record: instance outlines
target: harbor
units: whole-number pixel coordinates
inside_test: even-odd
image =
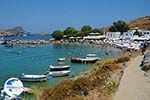
[[[135,0],[109,0],[111,1],[103,0],[44,0],[46,1],[38,0],[0,0],[0,10],[1,14],[0,21],[0,94],[0,100],[150,100],[150,16],[149,7],[150,1],[146,0],[139,0],[138,2]]]
[[[82,57],[86,56],[86,54],[90,53],[94,53],[96,54],[103,59],[110,57],[114,57],[121,53],[121,51],[119,50],[112,50],[112,52],[109,56],[105,54],[106,50],[110,50],[110,48],[89,48],[88,46],[82,45],[79,46],[79,45],[53,44],[47,44],[43,45],[35,45],[35,47],[33,48],[28,48],[28,46],[24,45],[14,45],[14,47],[12,48],[7,48],[3,46],[5,45],[0,45],[0,60],[1,58],[0,65],[4,67],[0,67],[0,70],[4,70],[6,71],[2,72],[0,77],[1,79],[0,85],[3,86],[4,81],[10,77],[19,77],[22,73],[29,74],[44,74],[46,73],[49,66],[52,65],[58,65],[58,58],[63,57],[67,58],[67,63],[70,67],[70,75],[66,77],[69,77],[77,75],[82,72],[89,70],[92,68],[91,65],[87,64],[75,64],[70,62],[70,58],[73,57]],[[61,78],[57,77],[59,78],[55,78],[51,79],[48,81],[46,83],[48,86],[52,86],[58,82]],[[29,87],[34,84],[40,84],[38,83],[24,83]],[[81,54],[80,53],[81,51],[85,51]],[[9,70],[5,70],[6,69],[10,69]],[[46,84],[45,83],[41,83],[44,84]],[[9,61],[9,65],[8,63]]]

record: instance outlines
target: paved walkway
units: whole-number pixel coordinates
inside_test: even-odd
[[[139,68],[139,66],[143,58],[142,56],[139,56],[135,58],[125,70],[123,76],[121,80],[120,85],[116,94],[114,98],[114,100],[150,100],[150,75],[148,76],[144,76],[144,72]]]

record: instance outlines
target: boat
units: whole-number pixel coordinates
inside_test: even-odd
[[[58,61],[62,62],[66,61],[66,58],[58,58]]]
[[[66,70],[62,71],[50,71],[49,74],[50,76],[55,77],[68,76],[70,72],[69,70]]]
[[[70,66],[68,65],[60,65],[56,66],[50,65],[48,70],[51,71],[56,71],[69,70],[70,68]]]
[[[23,72],[19,78],[21,81],[35,82],[41,82],[49,80],[48,79],[47,75],[41,74],[43,75],[25,75]]]
[[[36,46],[32,44],[27,46],[29,47],[27,48],[34,48]]]
[[[60,65],[56,66],[50,65],[48,69],[48,76],[56,77],[65,76],[69,75],[70,71],[69,68],[70,70],[70,66],[68,65]]]
[[[66,58],[58,58],[58,61],[59,65],[65,65],[66,63]]]
[[[101,60],[101,58],[97,57],[96,54],[86,54],[88,55],[84,58],[71,58],[71,62],[74,63],[95,63],[97,61]]]

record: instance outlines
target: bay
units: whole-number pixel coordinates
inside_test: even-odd
[[[61,57],[65,57],[65,58],[69,59],[72,57],[84,57],[89,53],[94,53],[96,54],[103,59],[107,58],[111,58],[117,56],[122,53],[121,52],[120,50],[112,50],[114,49],[109,47],[101,48],[93,47],[85,45],[81,45],[61,44],[45,44],[43,45],[34,45],[36,46],[32,48],[28,48],[28,45],[14,45],[14,47],[12,48],[8,48],[3,46],[5,45],[0,45],[0,87],[3,87],[4,82],[9,78],[12,77],[18,77],[22,74],[20,73],[31,74],[42,74],[46,73],[47,70],[49,65],[56,65],[58,64],[57,59]],[[71,70],[70,76],[68,76],[68,77],[73,76],[85,71],[92,69],[91,65],[83,64],[75,64],[71,63],[68,59],[67,65],[68,63],[71,67],[70,72]],[[58,77],[56,78],[52,78],[50,79],[46,82],[40,83],[24,82],[24,85],[28,87],[33,87],[31,86],[36,85],[42,87],[49,87],[53,86],[57,84],[62,80],[67,77]],[[108,55],[106,55],[106,51],[110,50],[112,52]],[[21,52],[23,53],[18,53]]]

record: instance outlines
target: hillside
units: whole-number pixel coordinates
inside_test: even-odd
[[[144,17],[138,18],[133,20],[129,22],[129,26],[132,28],[138,27],[139,29],[146,30],[150,30],[150,16],[146,16]]]
[[[29,35],[30,33],[24,30],[22,27],[18,26],[10,29],[0,30],[0,36],[16,36]]]

